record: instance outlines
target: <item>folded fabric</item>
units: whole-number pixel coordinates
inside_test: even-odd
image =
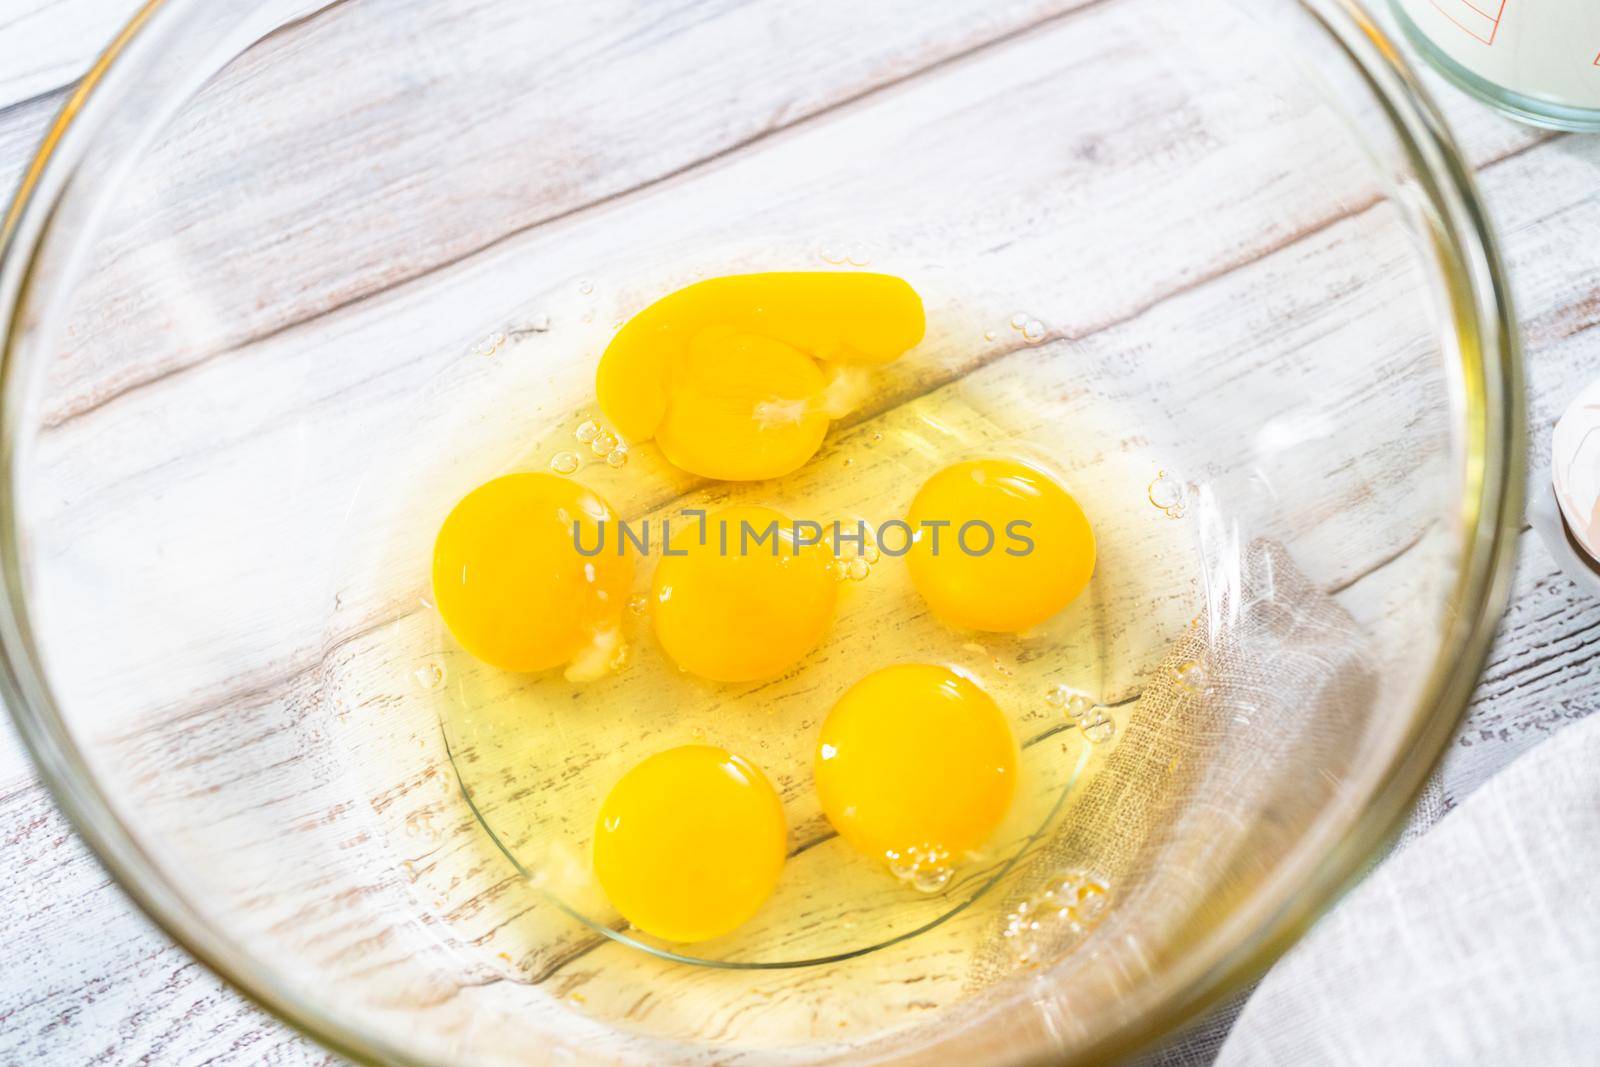
[[[1292,1067],[1303,1064],[1429,1065],[1523,1063],[1552,1067],[1600,1063],[1600,790],[1600,715],[1574,724],[1516,760],[1366,879],[1265,977],[1245,1006],[1217,1056],[1217,1067]]]

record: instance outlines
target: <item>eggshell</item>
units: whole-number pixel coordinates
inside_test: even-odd
[[[1594,559],[1600,560],[1600,379],[1581,392],[1556,424],[1552,438],[1552,480],[1556,498],[1572,538]]]

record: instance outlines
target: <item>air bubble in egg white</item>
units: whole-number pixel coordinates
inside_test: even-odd
[[[1205,688],[1207,681],[1207,674],[1202,664],[1197,661],[1188,661],[1178,666],[1174,671],[1174,676],[1179,685],[1186,689],[1193,691],[1199,691]]]
[[[601,431],[597,423],[592,420],[586,420],[577,427],[574,433],[575,439],[581,443],[588,443],[594,441]]]
[[[1079,870],[1068,870],[1056,875],[1030,897],[1019,903],[1008,916],[1002,934],[1016,963],[1035,964],[1058,958],[1080,941],[1104,918],[1110,904],[1110,886],[1100,878]]]
[[[899,880],[907,881],[914,876],[917,868],[915,859],[890,849],[885,855],[890,873]]]
[[[506,335],[502,332],[494,332],[477,342],[473,347],[473,354],[485,357],[494,355],[506,340]]]
[[[1075,720],[1083,720],[1095,706],[1094,700],[1064,684],[1057,684],[1047,691],[1045,697],[1046,702],[1052,706],[1060,709],[1069,717]]]
[[[1187,491],[1182,481],[1170,472],[1162,470],[1150,484],[1147,493],[1150,503],[1171,518],[1181,518],[1187,509]]]
[[[549,466],[553,472],[561,474],[571,474],[576,472],[581,465],[581,459],[576,452],[568,451],[561,451],[552,456]]]
[[[427,691],[437,690],[445,683],[445,671],[441,665],[432,660],[418,667],[413,674],[419,688]]]
[[[1079,729],[1086,740],[1093,744],[1103,744],[1111,740],[1115,733],[1115,723],[1101,708],[1094,708],[1079,721]]]
[[[923,893],[939,892],[948,883],[953,873],[948,853],[939,847],[925,843],[923,845],[909,847],[903,851],[889,850],[884,854],[890,873],[898,880]]]

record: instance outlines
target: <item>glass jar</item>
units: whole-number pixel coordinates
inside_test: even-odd
[[[1390,0],[1404,32],[1427,59],[1458,86],[1511,116],[1535,125],[1564,130],[1600,131],[1600,4],[1592,0]]]

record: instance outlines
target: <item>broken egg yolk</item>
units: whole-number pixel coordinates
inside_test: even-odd
[[[989,838],[1007,812],[1014,793],[1018,755],[1010,727],[996,702],[973,681],[943,666],[912,664],[883,668],[853,685],[836,704],[822,726],[813,768],[821,806],[831,824],[852,846],[871,857],[892,859],[916,850],[957,859]]]
[[[617,530],[601,531],[616,522],[606,501],[576,481],[546,473],[528,472],[501,476],[474,489],[453,508],[440,529],[434,548],[432,574],[433,599],[449,631],[467,652],[487,664],[509,671],[528,672],[569,664],[568,676],[578,680],[604,673],[620,648],[620,621],[631,581],[632,561],[615,550]],[[585,557],[578,545],[590,548],[603,543],[603,551]]]
[[[891,362],[922,339],[926,325],[921,299],[904,280],[880,273],[776,272],[719,277],[699,282],[662,298],[630,319],[607,346],[597,373],[597,398],[607,420],[630,443],[654,438],[668,460],[680,469],[709,478],[736,481],[776,478],[800,468],[819,448],[830,421],[852,410],[860,395],[862,366]]]
[[[776,510],[757,506],[734,506],[706,515],[703,522],[673,533],[673,554],[662,557],[653,578],[653,629],[666,654],[683,670],[717,682],[752,681],[776,676],[801,660],[821,642],[833,615],[838,592],[830,553],[804,529]]]
[[[596,826],[592,860],[597,879],[613,906],[635,927],[672,942],[700,941],[726,934],[753,916],[774,890],[786,857],[787,828],[780,798],[761,770],[722,749],[706,745],[687,745],[655,754],[632,768],[614,786],[601,807]]]
[[[1058,614],[1086,588],[1095,567],[1096,545],[1092,528],[1076,499],[1042,469],[1019,460],[994,458],[962,462],[943,469],[928,480],[914,498],[907,518],[914,534],[906,558],[912,582],[936,616],[955,626],[989,632],[1021,632]]]

